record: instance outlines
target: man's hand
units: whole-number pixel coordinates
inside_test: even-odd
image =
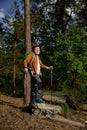
[[[53,66],[51,66],[50,65],[49,70],[53,70]]]
[[[26,66],[24,69],[25,74],[26,73],[28,72],[28,68]]]

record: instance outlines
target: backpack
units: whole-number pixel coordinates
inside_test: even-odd
[[[34,52],[32,52],[33,56],[32,59],[31,59],[29,64],[32,64],[33,61],[35,56]],[[30,52],[26,52],[24,56],[24,60],[30,53]]]

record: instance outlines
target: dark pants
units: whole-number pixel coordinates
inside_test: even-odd
[[[31,100],[33,100],[36,99],[34,100],[41,98],[42,84],[42,82],[40,76],[36,74],[34,74],[33,76],[32,74],[31,83]]]

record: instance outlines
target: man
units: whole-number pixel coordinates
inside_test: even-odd
[[[32,71],[31,74],[32,72],[31,77],[31,103],[38,102],[39,103],[43,103],[44,102],[42,98],[41,97],[42,83],[40,76],[40,69],[43,68],[50,70],[54,68],[52,66],[48,67],[49,66],[44,65],[40,59],[39,55],[40,53],[40,45],[39,44],[35,44],[33,47],[33,52],[31,53],[25,58],[24,63],[24,70],[26,74],[28,71],[28,66],[27,68],[28,64],[29,64],[31,68]]]

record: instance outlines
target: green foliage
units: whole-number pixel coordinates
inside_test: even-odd
[[[24,59],[28,56],[30,52],[26,52],[24,56]]]
[[[56,36],[56,41],[54,45],[50,45],[45,43],[44,45],[46,49],[45,48],[43,52],[42,50],[42,59],[44,59],[44,62],[49,65],[53,65],[54,66],[53,73],[53,88],[50,89],[61,91],[65,94],[71,97],[72,99],[72,100],[76,101],[77,105],[79,103],[86,102],[87,93],[86,89],[87,79],[87,35],[85,31],[81,28],[77,26],[71,26],[71,27],[68,34],[66,35],[58,34],[57,38]],[[45,72],[44,77],[44,78],[48,80],[45,81],[47,81],[51,81],[47,78],[51,76],[50,75],[49,72]],[[47,83],[49,87],[50,82],[49,83],[49,85],[48,82]]]
[[[78,101],[80,103],[78,104],[83,104],[84,102],[87,103],[87,85],[86,85],[82,87],[80,91],[81,93],[81,94]]]
[[[58,35],[58,38],[56,38],[56,43],[55,50],[51,58],[52,61],[54,66],[54,70],[55,74],[54,73],[54,78],[56,85],[56,89],[59,90],[65,90],[65,91],[67,94],[70,94],[70,92],[68,93],[67,92],[65,88],[71,88],[71,94],[74,96],[75,96],[75,91],[78,91],[76,98],[78,102],[78,100],[81,95],[81,89],[82,91],[84,85],[84,88],[86,83],[87,85],[87,67],[86,69],[87,61],[87,43],[87,36],[85,31],[81,28],[74,26],[76,27],[71,27],[69,34],[65,35]],[[74,91],[73,93],[73,89],[74,87]]]
[[[64,116],[68,118],[71,117],[70,109],[67,103],[63,103],[62,105],[61,103],[61,106],[64,112]]]

